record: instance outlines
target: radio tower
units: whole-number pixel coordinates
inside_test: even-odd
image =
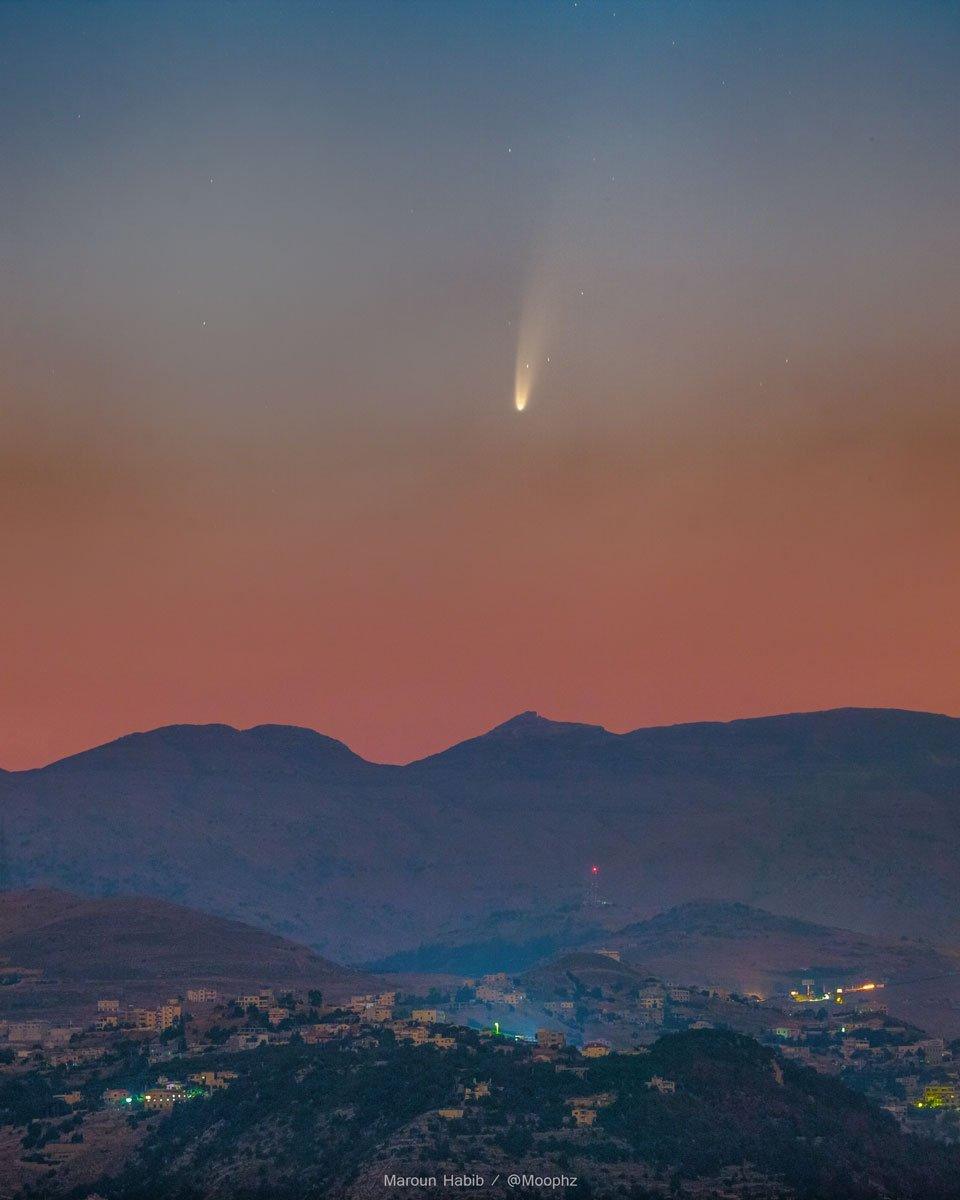
[[[598,907],[602,906],[603,902],[600,896],[599,885],[600,867],[594,863],[590,868],[587,893],[587,905],[590,907]]]

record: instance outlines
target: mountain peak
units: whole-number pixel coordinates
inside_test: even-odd
[[[469,739],[411,765],[416,768],[450,768],[468,763],[483,764],[506,759],[525,762],[555,760],[558,755],[577,754],[593,746],[618,737],[601,726],[551,720],[532,710],[527,710],[497,725],[483,734]]]
[[[145,771],[197,769],[212,771],[232,768],[244,762],[276,760],[285,766],[309,764],[369,765],[344,743],[310,729],[295,726],[263,725],[241,730],[225,724],[179,724],[125,735],[113,741],[55,762],[34,772],[58,773],[80,767],[97,770],[132,770]]]
[[[548,738],[560,736],[575,731],[607,732],[602,726],[573,722],[562,722],[549,719],[532,710],[527,710],[494,727],[481,737],[485,739],[498,738]]]

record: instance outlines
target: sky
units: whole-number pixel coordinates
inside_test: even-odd
[[[26,769],[135,730],[188,721],[312,726],[381,761],[410,761],[525,710],[622,729],[858,704],[960,712],[960,318],[960,6],[940,1],[422,0],[340,3],[74,4],[10,0],[0,7],[0,613],[0,766]]]

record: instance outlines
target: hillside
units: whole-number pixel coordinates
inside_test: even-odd
[[[960,914],[954,901],[960,884],[960,720],[929,714],[881,710],[840,710],[715,724],[697,724],[614,734],[595,726],[558,723],[528,713],[431,758],[401,767],[368,764],[340,743],[307,730],[269,726],[240,731],[223,726],[172,727],[129,737],[41,769],[0,776],[11,875],[18,884],[55,886],[97,895],[119,892],[160,897],[255,924],[312,945],[334,958],[358,962],[406,952],[396,968],[424,969],[433,947],[466,946],[471,969],[493,968],[506,949],[534,942],[522,963],[707,894],[817,923],[876,934],[960,941]],[[585,905],[589,863],[601,864],[601,906]],[[428,965],[462,969],[439,954]]]
[[[325,960],[307,948],[260,929],[159,900],[128,897],[91,899],[52,890],[30,890],[0,894],[0,964],[28,970],[23,982],[0,988],[0,1011],[22,1010],[35,1006],[48,1010],[61,1001],[123,989],[129,994],[169,986],[172,990],[202,981],[227,987],[247,983],[320,989],[332,996],[347,994],[365,981],[363,974]]]
[[[223,1059],[240,1078],[207,1100],[178,1106],[170,1116],[150,1127],[121,1172],[89,1181],[106,1200],[188,1200],[230,1196],[321,1197],[343,1200],[422,1194],[416,1187],[384,1187],[384,1176],[416,1177],[473,1170],[485,1174],[484,1195],[516,1195],[505,1183],[508,1172],[577,1176],[582,1182],[562,1195],[659,1197],[678,1193],[674,1179],[699,1185],[684,1195],[761,1200],[848,1198],[859,1200],[956,1200],[960,1195],[958,1150],[900,1133],[893,1119],[837,1081],[785,1062],[747,1037],[715,1030],[664,1036],[643,1056],[610,1055],[578,1074],[531,1062],[527,1050],[512,1051],[460,1030],[457,1048],[448,1052],[398,1045],[386,1036],[379,1045],[349,1050],[291,1045]],[[436,1110],[463,1103],[463,1086],[478,1078],[489,1082],[490,1095],[467,1105],[463,1119],[444,1122]],[[572,1128],[571,1107],[583,1095],[597,1097],[605,1104],[591,1128]],[[670,1080],[676,1091],[665,1095],[647,1085],[655,1078]],[[430,1193],[450,1197],[462,1190],[435,1186]],[[113,1086],[129,1086],[128,1076],[116,1076]],[[57,1195],[56,1170],[46,1185]]]
[[[787,994],[809,977],[828,990],[871,981],[883,985],[870,997],[915,1026],[952,1038],[960,1035],[960,957],[918,941],[900,940],[894,942],[772,914],[735,903],[692,902],[592,941],[588,946],[540,962],[523,973],[523,988],[530,996],[551,996],[574,975],[584,989],[634,986],[650,977],[698,987],[714,987],[742,995],[758,995],[791,1008]],[[620,952],[620,962],[594,951],[599,947]]]
[[[620,950],[624,963],[661,977],[704,985],[714,985],[743,993],[782,994],[799,987],[803,978],[814,978],[820,986],[830,988],[872,980],[886,984],[880,999],[892,1011],[921,1027],[953,1037],[960,1035],[960,955],[911,939],[890,940],[785,917],[735,903],[692,902],[624,928],[603,939],[603,944]]]

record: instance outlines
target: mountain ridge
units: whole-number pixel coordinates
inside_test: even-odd
[[[595,723],[553,720],[534,710],[525,710],[479,734],[459,741],[428,755],[400,763],[388,763],[363,757],[345,742],[308,726],[271,722],[242,727],[220,722],[194,723],[176,723],[132,731],[37,766],[20,769],[0,768],[0,777],[31,775],[111,749],[139,746],[153,740],[166,741],[169,735],[209,735],[211,739],[222,734],[224,745],[236,736],[236,745],[269,744],[267,739],[291,734],[291,742],[301,736],[305,745],[312,741],[351,761],[373,767],[405,769],[429,763],[464,747],[504,740],[550,740],[567,735],[598,734],[610,742],[638,740],[645,737],[682,738],[687,734],[728,732],[735,734],[750,727],[764,725],[771,729],[812,728],[820,718],[875,717],[882,725],[888,717],[916,718],[956,729],[960,738],[960,717],[917,709],[841,706],[841,707],[733,718],[725,721],[695,721],[643,726],[618,733]]]
[[[960,940],[960,919],[953,899],[960,885],[960,719],[905,710],[845,709],[655,728],[623,734],[523,713],[480,736],[405,766],[370,763],[333,738],[295,727],[174,726],[124,738],[39,769],[0,776],[11,877],[21,884],[58,886],[98,896],[119,891],[159,897],[241,920],[305,942],[337,961],[379,961],[406,950],[463,938],[493,946],[535,940],[544,915],[559,912],[558,930],[621,927],[705,894],[864,932]],[[589,866],[601,865],[595,892],[588,892]]]

